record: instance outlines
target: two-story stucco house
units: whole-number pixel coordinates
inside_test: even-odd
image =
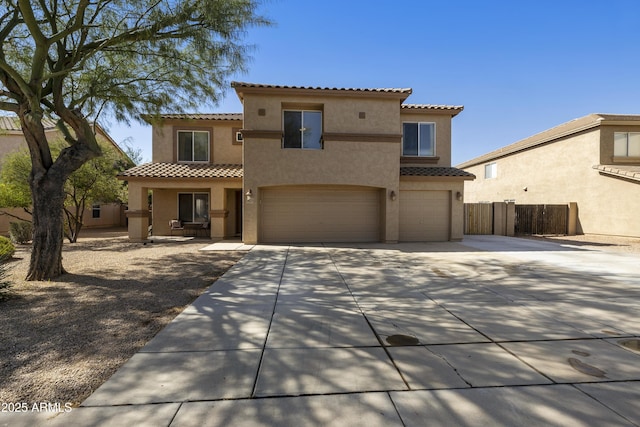
[[[176,219],[187,225],[210,224],[208,235],[216,240],[240,235],[246,244],[282,242],[379,242],[460,240],[463,236],[463,184],[474,175],[451,167],[451,119],[463,110],[462,106],[404,104],[412,89],[368,89],[299,87],[233,82],[232,86],[243,104],[243,114],[171,114],[148,120],[153,124],[153,162],[126,171],[121,177],[129,182],[129,237],[135,241],[146,240],[149,221],[148,192],[153,192],[152,222],[154,235],[171,234],[170,221]]]
[[[637,217],[640,210],[640,115],[591,114],[568,122],[458,165],[478,177],[475,181],[465,183],[465,197],[467,202],[496,201],[511,200],[518,204],[562,204],[572,202],[577,203],[578,218],[577,233],[614,235],[640,237],[640,222]]]

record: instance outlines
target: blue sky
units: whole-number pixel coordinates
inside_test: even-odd
[[[452,164],[457,164],[565,122],[592,113],[640,114],[640,0],[554,0],[521,1],[493,0],[397,0],[393,1],[371,0],[266,0],[261,12],[275,22],[273,27],[250,29],[245,41],[256,46],[246,74],[233,76],[234,80],[256,83],[340,87],[412,87],[413,93],[406,102],[415,103],[465,105],[464,111],[453,119],[452,142]],[[109,132],[119,144],[127,137],[133,146],[141,148],[146,162],[151,160],[151,127],[134,124],[130,127],[111,123]],[[233,90],[227,89],[222,104],[197,112],[241,112],[241,105]]]

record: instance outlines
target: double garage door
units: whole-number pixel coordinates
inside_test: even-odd
[[[265,243],[308,242],[376,242],[381,240],[381,190],[362,187],[306,187],[292,186],[268,188],[261,191],[260,223],[260,241]],[[400,191],[399,204],[399,241],[446,241],[450,240],[451,202],[451,191]]]
[[[381,221],[380,216],[380,190],[363,187],[303,187],[293,186],[268,188],[261,191],[260,224],[260,241],[265,243],[282,242],[375,242],[380,240]]]

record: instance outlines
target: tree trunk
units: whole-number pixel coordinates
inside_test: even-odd
[[[62,263],[62,250],[64,234],[63,227],[64,179],[61,183],[48,177],[39,182],[31,181],[33,201],[33,243],[29,269],[26,280],[48,280],[56,278],[65,272]],[[37,191],[32,187],[38,187]]]
[[[42,122],[42,111],[30,111],[30,105],[24,105],[18,114],[30,153],[32,168],[29,180],[33,204],[33,243],[29,269],[26,280],[51,280],[65,273],[62,263],[62,250],[64,234],[63,208],[66,195],[64,189],[65,183],[69,176],[87,161],[101,153],[88,121],[81,116],[63,108],[59,113],[74,124],[75,139],[67,134],[66,139],[70,145],[62,150],[54,162]],[[60,126],[60,130],[68,130],[64,126]]]

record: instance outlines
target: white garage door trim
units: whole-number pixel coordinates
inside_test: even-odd
[[[447,190],[435,191],[426,191],[404,190],[400,191],[399,240],[404,242],[417,241],[446,241],[450,240],[451,209],[451,192]]]
[[[271,187],[261,189],[260,224],[260,241],[266,243],[307,242],[376,242],[380,240],[380,190],[375,188],[346,186],[289,186],[285,187]]]

